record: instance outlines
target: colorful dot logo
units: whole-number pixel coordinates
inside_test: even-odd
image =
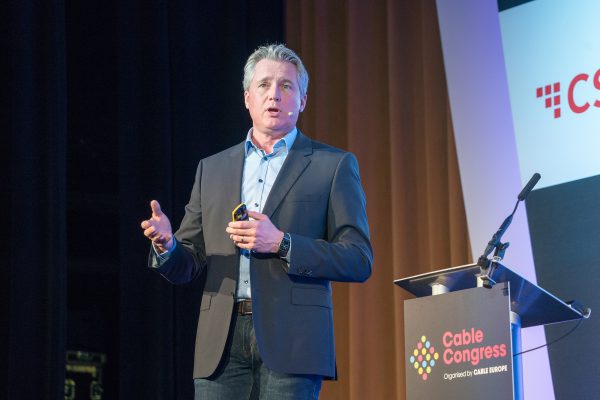
[[[436,363],[439,357],[439,352],[438,354],[425,335],[423,335],[411,354],[409,359],[410,363],[422,378],[424,381],[428,379],[428,377]]]

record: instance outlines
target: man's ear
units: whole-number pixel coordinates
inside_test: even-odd
[[[243,93],[244,98],[245,108],[248,109],[249,109],[248,101],[249,93],[248,91],[244,91],[244,95]]]
[[[305,93],[305,95],[301,97],[299,111],[301,112],[305,109],[307,101],[307,96]]]

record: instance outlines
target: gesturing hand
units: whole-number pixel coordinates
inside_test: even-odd
[[[279,245],[283,237],[284,233],[276,228],[266,215],[253,211],[249,211],[248,216],[252,219],[247,221],[239,221],[229,222],[226,232],[230,234],[230,237],[234,242],[237,247],[260,253],[277,253]]]
[[[144,229],[144,235],[151,240],[159,252],[167,252],[173,245],[173,237],[171,225],[169,219],[162,211],[160,205],[157,200],[152,200],[150,203],[152,214],[150,219],[141,222],[141,228]]]

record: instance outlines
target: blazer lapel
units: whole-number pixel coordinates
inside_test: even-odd
[[[220,176],[221,181],[219,185],[222,187],[224,182],[231,181],[231,191],[224,191],[229,194],[226,199],[223,199],[225,204],[231,204],[231,207],[235,207],[240,203],[241,199],[242,175],[244,166],[245,154],[245,141],[240,144],[232,148],[229,154],[229,158],[226,163],[222,166],[222,170]]]
[[[271,217],[285,196],[310,163],[313,150],[311,140],[305,136],[298,130],[298,134],[276,179],[263,209],[263,214]]]

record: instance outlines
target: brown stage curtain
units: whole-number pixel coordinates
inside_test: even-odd
[[[394,279],[438,269],[467,263],[470,258],[466,221],[449,108],[435,0],[404,1],[394,0],[345,1],[339,0],[288,0],[286,4],[286,43],[298,52],[305,62],[310,74],[308,104],[299,124],[300,128],[315,139],[352,151],[358,158],[368,203],[368,209],[375,260],[372,278],[365,284],[334,284],[334,307],[339,381],[324,383],[321,400],[405,399],[403,313],[403,300],[411,296],[391,283]]]

